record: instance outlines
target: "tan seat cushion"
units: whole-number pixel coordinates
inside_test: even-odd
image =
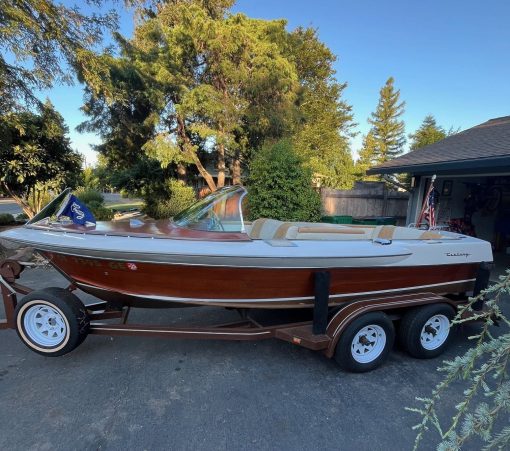
[[[442,233],[438,231],[431,230],[431,231],[414,228],[385,225],[383,226],[378,226],[373,230],[372,239],[405,240],[444,240],[459,239],[459,235],[453,234]]]
[[[273,239],[273,237],[278,228],[284,223],[277,220],[264,218],[260,218],[254,221],[249,232],[250,238],[255,239],[262,239],[264,240]]]
[[[338,241],[383,239],[392,240],[427,240],[450,239],[458,239],[458,235],[454,234],[442,234],[438,231],[428,231],[412,228],[392,226],[391,225],[373,226],[347,225],[324,223],[296,222],[285,222],[271,219],[261,218],[253,222],[248,231],[250,238],[254,239],[271,240],[305,240]]]
[[[325,223],[298,223],[298,224],[288,229],[286,239],[299,240],[307,240],[342,241],[371,239],[372,232],[372,228],[351,227],[348,225],[340,225]]]

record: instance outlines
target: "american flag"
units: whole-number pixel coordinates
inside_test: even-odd
[[[435,209],[435,194],[433,189],[430,193],[426,202],[426,208],[424,212],[424,220],[428,222],[429,226],[429,228],[434,227],[436,224]]]
[[[434,183],[436,176],[433,176],[426,196],[424,202],[423,206],[420,213],[418,224],[420,224],[424,221],[427,221],[429,229],[436,226],[435,200]]]

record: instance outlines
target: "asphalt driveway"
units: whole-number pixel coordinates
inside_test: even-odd
[[[441,376],[435,371],[442,359],[424,361],[412,359],[396,349],[383,367],[371,373],[351,374],[340,371],[334,362],[317,353],[275,340],[256,342],[187,341],[124,337],[114,338],[91,336],[75,352],[59,358],[45,358],[30,351],[20,342],[15,331],[0,331],[0,450],[96,450],[100,449],[245,450],[287,449],[298,450],[404,450],[412,448],[415,434],[410,428],[419,421],[417,416],[404,410],[404,406],[415,406],[414,396],[427,396]],[[181,320],[198,323],[208,319],[210,313],[205,309],[188,309],[133,312],[131,321],[150,320],[169,323]],[[23,283],[35,287],[65,285],[62,277],[52,270],[34,269],[25,272]],[[477,329],[475,324],[458,331],[446,357],[452,357],[467,348],[469,336]],[[431,433],[421,449],[434,449],[438,437]],[[234,313],[220,310],[214,316],[229,318]]]

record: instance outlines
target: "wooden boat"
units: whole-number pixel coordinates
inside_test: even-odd
[[[208,305],[241,308],[300,308],[314,306],[314,275],[318,270],[330,273],[329,305],[334,306],[356,299],[427,292],[442,294],[464,293],[472,290],[480,263],[493,261],[490,243],[479,239],[443,231],[430,231],[394,226],[360,226],[280,221],[262,218],[250,223],[243,219],[243,201],[247,193],[243,187],[235,186],[222,189],[197,202],[171,220],[157,221],[101,222],[88,226],[79,226],[58,214],[67,192],[59,196],[25,226],[3,232],[0,237],[35,249],[77,287],[112,304],[140,307],[171,307],[187,305]]]

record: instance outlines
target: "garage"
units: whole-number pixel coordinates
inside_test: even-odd
[[[411,175],[411,190],[406,219],[407,224],[416,223],[419,219],[421,208],[429,190],[433,177],[436,176],[433,184],[437,227],[479,237],[492,243],[496,261],[502,266],[508,266],[510,249],[510,116],[492,119],[433,144],[408,153],[370,169],[367,173],[386,175],[407,173]]]

